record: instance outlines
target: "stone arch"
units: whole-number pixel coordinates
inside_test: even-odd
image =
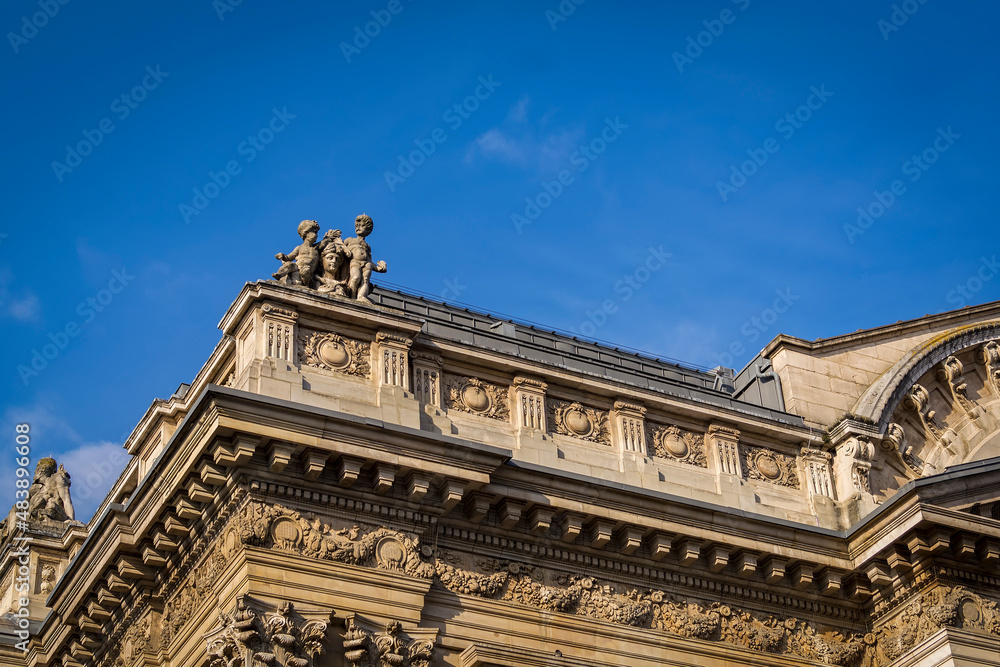
[[[871,489],[877,495],[888,495],[907,481],[943,471],[947,467],[1000,456],[1000,320],[955,329],[936,337],[913,349],[877,380],[855,404],[852,417],[871,424],[878,435],[872,439],[880,444],[884,466],[872,468]]]

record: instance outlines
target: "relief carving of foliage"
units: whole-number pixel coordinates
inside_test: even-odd
[[[255,501],[247,504],[234,523],[235,536],[241,542],[249,545],[296,553],[319,559],[396,571],[422,578],[431,578],[434,574],[434,567],[426,558],[432,552],[428,546],[421,550],[419,538],[386,528],[379,528],[371,531],[354,526],[350,528],[336,529],[315,515],[296,511],[279,505],[268,505]]]
[[[940,587],[916,597],[899,615],[872,635],[877,643],[877,650],[886,663],[895,660],[943,627],[953,627],[982,634],[1000,635],[1000,608],[997,604],[961,587],[950,588]]]
[[[608,413],[575,402],[553,401],[548,403],[549,423],[553,425],[554,432],[559,434],[582,439],[600,444],[611,445]]]
[[[762,481],[796,489],[800,488],[799,480],[796,470],[796,458],[763,448],[751,447],[746,450],[746,464],[747,477],[752,480]]]
[[[649,436],[648,441],[653,443],[653,456],[707,468],[707,461],[704,442],[704,435],[684,431],[676,426],[668,426],[651,425],[649,429]]]
[[[580,615],[637,628],[645,628],[683,637],[728,643],[761,652],[792,655],[845,667],[858,665],[871,654],[872,641],[860,635],[845,636],[837,632],[822,632],[812,624],[793,618],[782,618],[739,609],[717,602],[705,602],[680,598],[659,590],[641,590],[599,581],[595,578],[575,575],[553,575],[538,567],[505,560],[485,559],[475,562],[474,569],[463,568],[460,557],[447,552],[440,552],[437,561],[438,582],[445,587],[458,593],[511,602],[546,610]]]
[[[341,337],[338,334],[300,331],[299,336],[299,362],[340,373],[365,378],[370,377],[370,343]]]
[[[487,417],[502,421],[510,421],[510,415],[508,401],[508,389],[476,378],[446,375],[444,384],[445,390],[445,402],[448,409]]]

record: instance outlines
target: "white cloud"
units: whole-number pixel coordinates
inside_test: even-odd
[[[40,399],[32,405],[7,407],[0,419],[0,432],[13,434],[17,424],[28,424],[30,428],[30,473],[34,474],[34,468],[40,458],[52,455],[71,475],[71,495],[77,520],[87,522],[101,503],[127,463],[129,456],[121,444],[104,440],[87,441],[70,425]],[[10,457],[0,457],[0,502],[5,506],[0,509],[0,514],[5,515],[8,502],[13,504],[13,485],[9,483],[15,476],[14,460]]]
[[[540,176],[550,175],[554,171],[569,168],[569,158],[584,134],[583,126],[550,130],[548,124],[556,111],[550,110],[535,121],[529,117],[530,99],[524,96],[510,109],[506,118],[500,126],[492,128],[479,135],[470,146],[464,159],[468,164],[478,158],[501,163],[536,172]]]
[[[36,294],[29,291],[21,298],[12,298],[4,305],[3,312],[6,315],[20,322],[32,322],[37,321],[40,313],[40,306],[38,298]]]

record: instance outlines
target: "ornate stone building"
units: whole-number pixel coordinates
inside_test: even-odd
[[[742,371],[701,372],[409,295],[370,288],[371,258],[363,219],[353,240],[300,225],[304,244],[286,256],[275,280],[246,284],[221,321],[222,339],[196,377],[167,400],[155,400],[125,444],[131,460],[90,525],[35,516],[28,651],[17,650],[17,617],[7,614],[0,664],[57,667],[445,666],[464,667],[771,665],[915,666],[1000,665],[1000,302],[812,342],[779,335]],[[16,546],[9,534],[0,559],[0,600],[10,608],[18,572]]]

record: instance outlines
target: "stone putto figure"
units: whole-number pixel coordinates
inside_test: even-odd
[[[313,220],[304,220],[299,224],[298,232],[303,242],[289,253],[279,253],[275,256],[283,265],[273,274],[273,278],[284,284],[299,285],[370,304],[368,297],[372,288],[370,279],[372,272],[384,273],[388,270],[385,261],[373,262],[370,247],[365,239],[373,231],[374,223],[370,216],[363,214],[356,217],[355,224],[356,237],[341,239],[340,229],[329,230],[318,242],[319,224]]]

